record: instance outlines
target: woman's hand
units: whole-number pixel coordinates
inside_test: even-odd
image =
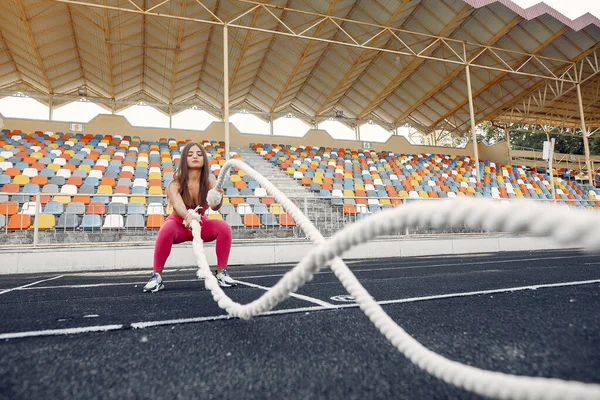
[[[191,228],[191,224],[194,219],[200,223],[201,221],[200,217],[188,212],[185,217],[184,221],[183,222],[184,226],[188,228]]]

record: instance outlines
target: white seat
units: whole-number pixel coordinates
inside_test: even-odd
[[[133,187],[137,186],[140,187],[147,187],[147,180],[144,178],[137,178],[134,180]]]
[[[263,197],[268,195],[267,191],[263,188],[258,188],[254,190],[254,195],[259,197]]]
[[[165,215],[164,209],[162,205],[163,204],[154,203],[150,203],[147,208],[147,215]]]
[[[76,195],[77,193],[77,187],[74,185],[70,184],[66,184],[61,187],[60,193],[72,195]]]
[[[122,215],[118,214],[111,214],[106,216],[102,227],[104,229],[119,229],[124,228],[124,220]]]
[[[238,205],[237,209],[237,213],[240,215],[252,214],[253,212],[251,207],[250,204],[244,203],[242,203]]]
[[[20,214],[33,215],[37,214],[36,213],[36,202],[25,202],[22,207],[21,210]],[[40,214],[42,213],[42,209],[41,204],[40,204],[37,210],[37,213]]]
[[[38,173],[37,169],[33,168],[25,168],[22,173],[22,175],[30,177],[34,177],[38,175]]]
[[[98,170],[91,170],[88,175],[88,177],[99,178],[97,179],[102,179],[103,175],[102,171]]]
[[[60,176],[68,179],[72,175],[70,170],[62,168],[56,172],[56,176]]]

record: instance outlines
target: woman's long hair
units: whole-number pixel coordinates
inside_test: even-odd
[[[208,158],[205,148],[200,143],[192,142],[188,142],[184,147],[181,153],[180,164],[175,173],[173,179],[179,183],[181,196],[185,205],[190,208],[194,208],[199,205],[203,208],[206,208],[206,201],[209,188],[209,173]],[[204,163],[200,173],[200,177],[198,197],[197,197],[200,204],[194,204],[194,201],[188,190],[189,172],[187,160],[187,156],[190,148],[196,145],[201,151],[203,155]]]

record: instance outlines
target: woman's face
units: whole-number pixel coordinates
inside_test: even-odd
[[[187,164],[189,169],[201,169],[204,165],[205,160],[204,159],[203,154],[201,150],[198,146],[194,145],[189,150],[187,156]]]

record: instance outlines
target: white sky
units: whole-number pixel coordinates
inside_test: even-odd
[[[569,18],[574,19],[588,12],[597,17],[600,18],[600,0],[544,0],[543,2],[549,5]],[[541,2],[540,0],[512,0],[517,4],[524,8],[526,8]]]

